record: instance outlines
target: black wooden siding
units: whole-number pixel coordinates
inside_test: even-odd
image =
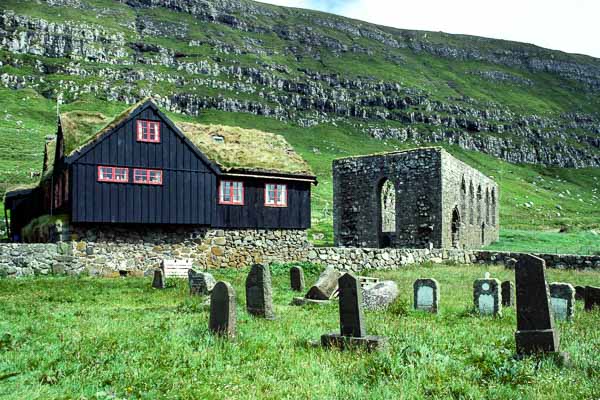
[[[134,118],[129,120],[115,131],[74,162],[71,167],[71,202],[73,222],[90,222],[210,225],[215,211],[216,189],[216,176],[183,140],[150,108],[146,108]],[[160,143],[137,142],[137,119],[155,120],[161,121],[160,134]],[[129,183],[97,182],[97,169],[98,165],[125,167],[129,168]],[[158,169],[163,171],[163,185],[133,184],[133,168]]]
[[[310,227],[310,199],[311,183],[306,182],[248,178],[222,178],[244,182],[244,205],[218,205],[218,187],[220,178],[200,156],[151,108],[146,108],[103,139],[71,164],[69,185],[72,223],[114,223],[200,225],[222,228],[277,229],[306,229]],[[288,207],[265,207],[264,202],[265,183],[287,183]],[[160,143],[137,142],[137,119],[161,121]],[[96,169],[100,166],[129,167],[129,183],[98,182]],[[163,171],[163,185],[133,184],[133,168],[158,169]]]
[[[277,181],[257,179],[224,178],[224,180],[244,181],[244,205],[225,205],[217,204],[216,220],[212,223],[215,227],[228,228],[261,228],[306,229],[310,227],[311,216],[310,199],[311,184],[307,182],[289,181]],[[264,193],[266,183],[286,183],[288,193],[288,207],[268,207],[264,205],[265,198]]]

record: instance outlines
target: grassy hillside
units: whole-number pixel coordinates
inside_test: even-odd
[[[218,339],[208,332],[208,311],[201,298],[189,297],[187,281],[172,282],[166,290],[152,290],[150,278],[102,279],[66,277],[0,280],[0,399],[149,399],[403,399],[594,399],[600,397],[600,361],[597,352],[600,342],[600,310],[584,312],[582,303],[577,301],[574,321],[570,323],[557,322],[562,351],[569,352],[573,366],[562,367],[550,358],[530,358],[520,361],[514,360],[516,319],[515,308],[504,308],[502,318],[481,317],[472,312],[472,282],[487,271],[500,280],[514,279],[514,274],[500,266],[413,266],[387,272],[368,272],[370,276],[394,280],[400,288],[400,299],[386,312],[365,312],[364,319],[369,334],[385,336],[389,339],[389,349],[384,353],[343,352],[311,346],[322,334],[340,330],[337,301],[328,306],[300,307],[288,305],[296,293],[289,291],[289,274],[287,266],[272,267],[274,308],[277,318],[272,321],[251,317],[245,312],[244,283],[247,269],[215,271],[215,278],[230,281],[237,292],[237,339],[231,342]],[[415,278],[432,277],[441,282],[440,313],[433,315],[412,310],[412,285]],[[583,285],[597,283],[599,272],[548,270],[548,280]],[[315,281],[318,269],[305,264],[307,284]]]
[[[600,165],[600,60],[553,51],[526,44],[461,35],[393,29],[315,11],[278,7],[245,0],[200,1],[158,0],[151,2],[104,0],[51,1],[45,0],[4,0],[0,5],[0,193],[13,184],[36,184],[30,174],[41,169],[44,138],[55,133],[56,100],[59,95],[65,100],[60,111],[82,109],[114,115],[131,103],[150,94],[176,120],[253,128],[283,134],[309,163],[321,182],[313,191],[313,237],[316,244],[332,243],[332,203],[331,162],[334,158],[440,143],[457,157],[488,174],[500,184],[502,240],[495,248],[526,248],[570,252],[588,252],[600,248],[595,231],[600,228],[600,168],[570,169],[511,163],[499,159],[551,165],[585,166]]]
[[[495,245],[497,249],[515,248],[542,251],[542,243],[549,238],[553,243],[544,245],[543,250],[565,252],[587,252],[600,249],[600,239],[595,233],[577,233],[600,229],[600,169],[581,169],[547,168],[531,165],[514,165],[480,153],[467,151],[454,146],[445,146],[452,154],[495,179],[500,184],[500,203],[501,235],[508,241]],[[357,132],[350,126],[325,124],[309,128],[242,113],[231,113],[209,110],[194,118],[180,114],[168,113],[175,121],[193,121],[251,128],[282,134],[307,161],[318,177],[319,183],[313,190],[313,227],[310,232],[316,244],[332,244],[332,195],[331,162],[336,158],[412,147],[416,144],[371,139]],[[1,160],[0,182],[15,183],[33,183],[37,178],[29,179],[28,169],[37,169],[41,164],[44,137],[55,132],[56,104],[29,90],[16,91],[0,88],[0,113],[5,112],[5,117],[0,116],[0,127],[4,133],[0,138],[0,155],[11,155],[9,160]],[[113,115],[125,108],[125,104],[87,98],[60,106],[62,110],[94,110]],[[542,237],[529,231],[546,230],[556,231],[565,226],[572,234],[547,233]],[[521,230],[515,235],[514,229]]]

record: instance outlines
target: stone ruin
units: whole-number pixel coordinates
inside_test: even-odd
[[[334,244],[341,247],[394,248],[459,248],[464,249],[479,248],[499,240],[499,193],[497,184],[477,170],[458,160],[440,147],[414,149],[383,154],[339,159],[333,162],[334,208]]]

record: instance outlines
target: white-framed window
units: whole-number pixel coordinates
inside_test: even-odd
[[[142,142],[159,143],[160,141],[160,121],[137,120],[137,140]]]
[[[134,169],[134,175],[133,179],[134,183],[139,184],[162,185],[163,181],[163,173],[161,170],[145,169]]]
[[[243,182],[239,181],[221,181],[219,188],[219,204],[234,205],[244,205],[244,187]]]
[[[97,180],[100,182],[115,182],[124,183],[128,182],[129,174],[128,175],[129,170],[128,168],[105,166],[98,166],[97,172],[98,170]]]
[[[272,207],[287,207],[287,184],[280,184],[266,183],[265,186],[265,206]]]

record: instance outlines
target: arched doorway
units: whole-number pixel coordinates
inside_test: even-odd
[[[460,229],[461,221],[458,206],[454,208],[452,214],[451,231],[452,247],[456,248],[460,248]]]
[[[378,196],[379,202],[379,239],[380,248],[389,247],[392,245],[396,230],[396,192],[394,184],[388,179],[385,179],[380,183]]]

